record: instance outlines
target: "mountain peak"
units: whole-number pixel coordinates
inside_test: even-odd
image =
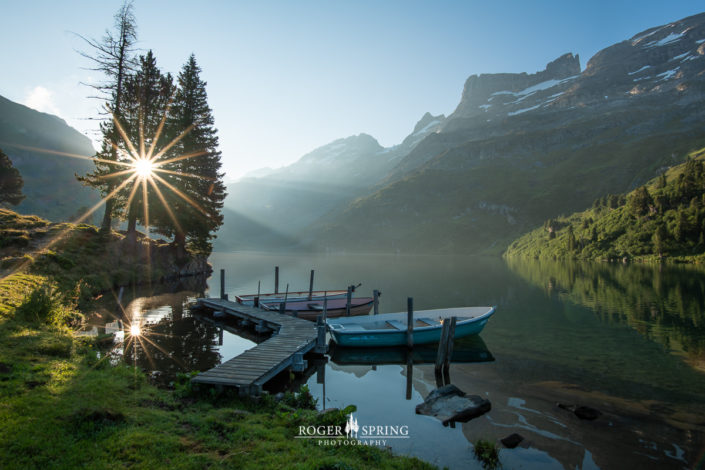
[[[433,116],[430,112],[426,112],[422,117],[416,124],[412,133],[413,134],[417,133],[425,128],[430,124],[435,123],[439,123],[445,120],[445,115],[441,114],[437,116]]]
[[[577,75],[581,73],[579,54],[567,53],[547,64],[544,70],[531,74],[523,73],[499,73],[472,75],[466,81],[462,95],[461,101],[455,111],[449,118],[464,118],[476,116],[486,111],[490,101],[494,95],[518,95],[537,86],[541,84],[554,85]]]

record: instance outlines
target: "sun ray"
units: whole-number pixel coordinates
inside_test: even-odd
[[[5,146],[14,147],[19,149],[55,155],[86,160],[113,164],[125,166],[131,166],[127,163],[94,157],[84,156],[86,155],[75,154],[67,152],[63,152],[49,149],[45,149],[17,144],[2,142],[0,145]]]
[[[156,167],[160,167],[167,164],[182,160],[196,157],[202,155],[207,154],[206,150],[198,151],[183,155],[162,161],[157,162],[153,165]]]
[[[119,121],[115,115],[113,115],[113,121],[119,133],[128,147],[132,155],[133,160],[137,160],[139,155],[135,148],[133,144],[127,135]]]
[[[132,203],[133,199],[137,190],[139,187],[139,182],[136,182],[132,187],[131,191],[128,198],[126,205],[126,207],[129,213]],[[134,175],[138,177],[137,173]]]
[[[148,194],[147,181],[152,179],[148,177],[142,178],[143,208],[144,212],[145,230],[147,238],[150,239],[150,228],[149,215]],[[151,281],[151,263],[146,263],[147,279]],[[152,245],[148,242],[146,245],[146,255],[148,260],[151,259],[150,246]]]
[[[155,174],[153,176],[159,181],[174,192],[176,194],[199,211],[209,218],[212,216],[209,214],[195,202],[178,189],[159,176]]]
[[[84,213],[82,216],[73,222],[74,225],[80,224],[85,220],[102,205],[137,177],[134,175],[124,181],[112,191]],[[45,244],[36,250],[38,252],[44,251],[50,248],[63,239],[72,228],[71,225],[63,230]],[[28,259],[17,266],[9,273],[1,278],[0,279],[1,281],[30,265],[33,261],[32,259]]]
[[[159,159],[163,155],[191,131],[195,126],[195,124],[191,124],[168,144],[155,155],[152,159],[152,161]],[[167,162],[161,162],[162,165]]]
[[[152,171],[166,173],[181,176],[197,178],[209,181],[216,181],[216,178],[213,178],[195,174],[191,173],[187,173],[170,170],[159,168],[152,168]]]
[[[174,97],[173,93],[168,102],[159,125],[156,132],[153,140],[149,150],[145,158],[151,161],[157,143],[160,137],[164,127],[168,113],[169,113]]]
[[[150,179],[149,182],[153,186],[158,198],[159,198],[172,221],[179,232],[183,232],[183,231],[178,221],[169,205],[163,195],[161,191],[158,187],[153,179]]]
[[[111,173],[104,175],[99,175],[98,178],[102,179],[106,179],[124,175],[127,174],[132,174],[136,171],[133,169],[126,169],[128,170],[124,170],[117,172]]]

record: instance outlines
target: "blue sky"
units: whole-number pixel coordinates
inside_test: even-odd
[[[701,1],[580,1],[484,2],[474,1],[223,1],[136,0],[135,5],[140,49],[152,49],[162,70],[177,73],[190,54],[194,52],[203,72],[220,137],[224,166],[230,179],[264,166],[276,167],[291,163],[304,154],[335,139],[364,132],[375,136],[384,147],[397,144],[407,135],[424,112],[451,114],[459,100],[464,82],[472,74],[498,72],[535,72],[566,51],[580,54],[582,68],[597,51],[653,26],[664,24],[705,10]],[[32,0],[24,2],[3,1],[0,29],[1,96],[59,116],[94,139],[99,102],[88,98],[93,91],[79,84],[100,78],[74,49],[86,49],[73,32],[97,39],[111,24],[121,1],[54,1]]]

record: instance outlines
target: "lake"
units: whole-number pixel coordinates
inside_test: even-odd
[[[691,468],[704,463],[705,443],[705,272],[696,268],[522,260],[459,256],[331,255],[300,254],[214,253],[211,258],[215,273],[226,269],[226,293],[256,293],[259,281],[263,292],[273,290],[274,266],[280,266],[280,290],[307,290],[310,270],[315,269],[315,289],[335,289],[362,283],[355,295],[366,296],[380,289],[380,312],[405,311],[408,297],[413,297],[415,309],[496,304],[497,312],[479,337],[457,340],[449,381],[467,393],[490,399],[492,411],[471,421],[444,427],[437,419],[415,414],[415,408],[437,384],[432,363],[433,348],[408,355],[403,349],[366,354],[336,348],[328,361],[311,361],[312,368],[295,382],[307,384],[322,409],[356,404],[355,417],[360,425],[408,425],[409,438],[385,442],[395,452],[417,456],[436,465],[461,469],[482,467],[472,454],[473,443],[482,438],[495,441],[517,432],[525,439],[516,449],[501,449],[500,459],[505,468],[545,469],[550,468]],[[177,371],[204,370],[236,355],[266,338],[250,333],[243,337],[221,329],[207,318],[192,316],[182,305],[210,288],[210,295],[219,295],[219,279],[215,276],[208,280],[191,279],[158,294],[136,290],[125,294],[126,319],[135,318],[150,333],[140,345],[113,353],[154,373],[155,381],[167,384]],[[581,406],[596,408],[602,414],[594,421],[581,420],[564,406]],[[114,299],[106,299],[102,312],[105,331],[124,329],[106,312],[114,310]]]

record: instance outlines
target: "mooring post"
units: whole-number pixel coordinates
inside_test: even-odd
[[[224,341],[223,335],[224,337],[223,330],[224,332],[223,328],[219,328],[219,332],[218,345],[221,346],[223,345],[223,339]]]
[[[410,400],[412,396],[413,372],[413,360],[411,351],[407,351],[406,360],[407,369],[406,384],[406,400]]]
[[[443,365],[446,359],[447,351],[447,347],[448,337],[450,326],[450,320],[446,318],[443,322],[440,339],[438,347],[437,355],[435,365],[435,371],[437,375],[440,374]]]
[[[325,325],[327,322],[327,291],[324,291],[323,311],[323,321]]]
[[[444,369],[448,369],[450,362],[452,358],[454,343],[454,337],[457,319],[454,315],[450,320],[447,343],[445,359],[444,364]]]
[[[314,281],[314,270],[312,269],[310,273],[310,282],[308,298],[309,302],[312,298],[312,296]]]
[[[346,316],[350,316],[351,312],[352,289],[352,286],[348,286],[347,290],[346,311]]]
[[[224,269],[220,269],[220,297],[221,299],[225,299],[225,271]]]
[[[413,312],[413,298],[409,297],[407,300],[407,348],[413,348],[413,329],[414,325]]]
[[[279,267],[277,266],[275,266],[275,276],[274,293],[278,293],[279,281]]]
[[[379,313],[379,297],[380,293],[379,290],[374,290],[373,292],[374,304],[373,302],[374,308],[374,315],[378,315]]]
[[[316,352],[320,354],[324,354],[327,348],[325,343],[326,335],[326,325],[323,319],[323,315],[319,315],[317,318],[317,335]]]
[[[259,295],[255,297],[253,301],[253,306],[255,307],[259,307]]]

